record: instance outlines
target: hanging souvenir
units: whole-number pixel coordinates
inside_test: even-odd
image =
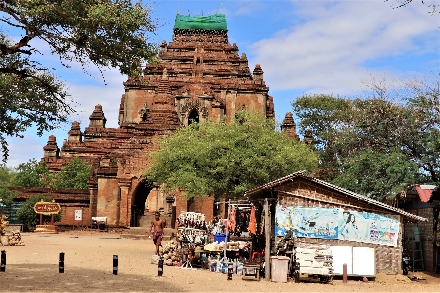
[[[235,206],[232,206],[230,215],[229,216],[229,230],[230,232],[234,232],[235,231],[236,223],[236,210]]]
[[[252,206],[250,218],[249,223],[248,230],[250,233],[255,235],[256,233],[256,223],[255,208],[256,207]]]

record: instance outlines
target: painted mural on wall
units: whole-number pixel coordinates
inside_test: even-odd
[[[289,231],[294,232],[297,237],[302,237],[328,239],[336,239],[383,245],[396,247],[400,224],[400,216],[396,215],[388,215],[364,212],[360,212],[335,208],[304,207],[276,205],[275,232],[277,236],[283,236]]]

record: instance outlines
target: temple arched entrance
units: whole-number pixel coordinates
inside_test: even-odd
[[[142,226],[141,219],[145,215],[146,203],[148,197],[154,186],[147,180],[142,180],[139,184],[137,188],[134,193],[132,202],[131,211],[130,227],[138,227]]]
[[[195,109],[194,109],[189,113],[188,118],[188,125],[192,124],[193,123],[199,123],[199,114],[197,110]]]

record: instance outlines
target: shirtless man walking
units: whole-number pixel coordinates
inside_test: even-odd
[[[160,218],[160,214],[159,212],[155,212],[155,218],[151,223],[150,233],[152,232],[153,237],[153,241],[156,246],[156,255],[159,255],[159,248],[161,245],[162,237],[163,233],[164,225],[163,221]],[[153,233],[153,229],[154,227],[154,231]]]

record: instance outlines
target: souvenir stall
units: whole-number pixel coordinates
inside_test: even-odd
[[[194,250],[196,246],[202,246],[205,244],[209,243],[209,230],[210,224],[205,221],[205,215],[201,213],[191,212],[182,212],[176,220],[177,224],[177,239],[181,247],[186,246],[193,250]]]
[[[283,274],[292,276],[298,274],[298,278],[312,275],[322,282],[329,282],[333,275],[341,274],[346,263],[348,275],[374,277],[377,272],[394,273],[402,273],[401,259],[402,243],[402,229],[404,221],[416,222],[422,222],[426,219],[344,189],[313,177],[306,176],[301,172],[297,172],[250,190],[246,191],[245,195],[253,201],[265,201],[264,210],[270,216],[265,218],[265,237],[271,241],[266,241],[265,256],[265,263],[270,265],[265,266],[266,277],[276,281],[277,277]],[[276,267],[279,263],[283,263],[283,272]],[[282,277],[282,282],[287,281],[286,275]]]
[[[182,212],[176,220],[177,224],[177,243],[171,243],[170,248],[178,249],[179,260],[182,268],[192,268],[193,264],[202,267],[206,266],[202,253],[204,245],[209,243],[209,231],[210,223],[205,222],[205,215],[201,213],[191,212]],[[170,265],[176,265],[172,261]],[[172,256],[175,255],[173,251]],[[171,262],[164,262],[167,264]]]
[[[213,230],[214,236],[214,241],[218,238],[224,237],[224,245],[219,244],[218,249],[223,248],[223,260],[226,262],[232,261],[234,273],[243,274],[243,279],[248,279],[259,280],[261,265],[265,262],[261,261],[264,256],[264,241],[263,230],[264,222],[262,219],[262,206],[254,204],[246,200],[228,200],[228,215],[227,219],[221,220],[215,225]],[[223,234],[215,234],[223,230]],[[211,245],[218,245],[215,242]],[[243,270],[240,269],[242,264]],[[208,248],[205,245],[205,250]]]
[[[258,244],[256,248],[258,249],[252,249],[260,242],[262,237],[264,222],[262,205],[254,204],[246,200],[239,200],[237,201],[228,201],[228,218],[224,220],[225,224],[224,226],[225,232],[229,241],[236,241],[249,242],[251,246],[251,250],[247,258],[251,258],[252,252],[255,251],[259,251]]]

